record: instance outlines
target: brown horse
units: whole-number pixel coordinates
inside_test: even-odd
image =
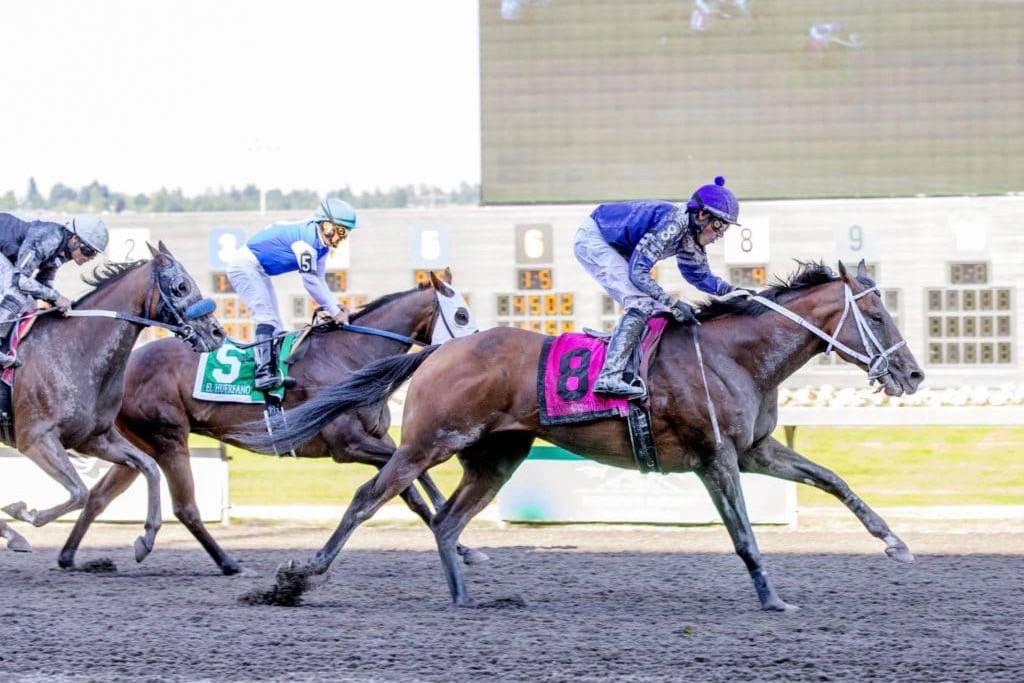
[[[718,300],[701,310],[699,330],[709,389],[721,427],[722,442],[716,444],[691,327],[669,323],[650,368],[650,396],[655,438],[663,469],[672,472],[694,471],[708,490],[753,581],[763,610],[784,610],[788,608],[769,582],[747,517],[739,476],[741,471],[760,473],[817,486],[842,500],[873,535],[883,540],[891,558],[909,563],[914,558],[907,547],[837,475],[794,452],[772,437],[777,419],[777,386],[826,347],[825,336],[844,358],[866,368],[891,396],[915,391],[924,376],[896,328],[864,266],[852,277],[841,264],[839,277],[821,264],[804,264],[792,278],[760,293],[761,298],[793,318],[783,317],[756,300]],[[541,426],[539,419],[537,372],[543,336],[509,328],[498,328],[418,354],[386,359],[370,365],[346,383],[327,390],[290,416],[295,438],[299,440],[342,411],[381,401],[399,384],[412,375],[405,406],[401,445],[385,467],[358,490],[336,532],[308,564],[280,567],[275,589],[262,597],[271,603],[279,592],[303,590],[311,577],[326,571],[353,530],[424,471],[457,453],[465,471],[461,483],[432,524],[453,601],[458,605],[473,605],[455,558],[454,541],[468,522],[487,504],[526,457],[536,436],[602,463],[627,468],[636,468],[624,420],[606,419],[580,425]]]
[[[210,436],[243,448],[265,431],[261,405],[218,403],[192,398],[193,383],[200,358],[175,339],[149,343],[133,353],[128,363],[124,404],[117,423],[124,435],[156,460],[167,478],[177,518],[191,531],[225,575],[237,574],[241,569],[237,561],[221,548],[203,524],[195,500],[188,442],[189,432]],[[451,285],[451,272],[446,270],[443,282],[431,274],[431,284],[376,299],[350,318],[355,328],[391,332],[389,337],[361,334],[329,324],[317,326],[298,351],[290,373],[298,385],[287,393],[284,405],[287,412],[318,394],[322,387],[347,379],[356,370],[377,359],[407,351],[412,343],[423,345],[473,333],[477,329],[462,295]],[[323,427],[318,438],[296,450],[298,457],[331,457],[338,463],[355,462],[382,467],[396,448],[388,433],[390,414],[385,403],[342,416]],[[88,502],[60,554],[59,565],[72,567],[79,544],[91,523],[139,474],[132,467],[112,467],[90,493]],[[412,486],[402,492],[403,501],[429,525],[434,514]],[[419,480],[436,508],[444,504],[444,497],[426,472]],[[483,553],[459,546],[466,563],[486,561]]]
[[[146,476],[148,488],[148,508],[144,534],[135,541],[135,560],[140,561],[152,550],[161,521],[159,472],[153,460],[125,439],[113,426],[122,402],[126,363],[140,332],[148,324],[164,325],[188,342],[180,347],[198,352],[218,349],[225,335],[213,315],[213,302],[202,299],[198,285],[161,242],[158,251],[150,246],[153,260],[100,266],[87,282],[96,288],[75,302],[70,319],[51,315],[38,319],[18,350],[24,366],[17,370],[13,394],[16,448],[68,490],[71,499],[52,508],[40,511],[29,510],[23,501],[3,507],[5,513],[39,527],[86,504],[88,491],[69,459],[66,448],[106,460]]]

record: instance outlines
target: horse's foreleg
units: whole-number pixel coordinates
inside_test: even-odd
[[[138,470],[122,465],[114,465],[105,474],[91,489],[85,506],[74,526],[58,557],[58,565],[63,568],[72,568],[75,563],[75,556],[82,540],[93,522],[106,508],[112,500],[121,494],[128,488],[138,475]]]
[[[886,552],[892,559],[903,562],[913,562],[914,558],[906,544],[893,533],[883,519],[852,491],[843,479],[830,470],[811,461],[773,438],[769,437],[741,457],[740,462],[741,469],[810,485],[832,494],[846,505],[857,517],[871,534],[886,543]]]
[[[193,535],[219,567],[223,575],[234,575],[244,572],[239,563],[216,542],[203,523],[196,501],[193,475],[187,443],[174,442],[166,445],[166,449],[161,452],[159,464],[167,479],[175,516]],[[246,569],[245,574],[254,573]]]
[[[88,496],[88,489],[75,469],[61,443],[50,431],[41,435],[30,435],[31,438],[20,439],[25,445],[19,451],[35,463],[69,492],[70,498],[64,503],[42,511],[29,510],[24,502],[20,501],[4,507],[3,511],[14,518],[31,523],[35,526],[42,526],[63,515],[84,506]]]
[[[32,552],[31,546],[27,540],[19,534],[5,522],[0,521],[0,536],[6,540],[7,544],[7,549],[16,552]]]
[[[769,611],[782,611],[793,608],[781,599],[767,578],[762,559],[748,518],[734,454],[722,446],[707,465],[697,469],[696,473],[708,491],[732,539],[736,552],[744,562],[753,582],[763,609]]]
[[[126,465],[138,469],[146,479],[148,504],[144,535],[137,538],[134,546],[136,562],[140,562],[153,550],[156,535],[162,524],[160,493],[160,473],[155,461],[132,444],[114,427],[104,433],[89,440],[82,448],[83,452],[117,464]]]

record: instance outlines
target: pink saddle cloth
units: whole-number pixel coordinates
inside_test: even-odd
[[[538,397],[540,408],[540,421],[542,425],[553,425],[585,422],[610,417],[625,417],[628,413],[628,401],[624,398],[595,395],[592,389],[604,363],[608,341],[579,333],[566,333],[545,340],[540,356],[538,371]],[[643,357],[641,364],[641,376],[645,376],[650,355],[666,326],[669,318],[662,316],[650,318],[641,346]]]
[[[9,345],[9,352],[16,355],[16,352],[21,340],[26,336],[37,318],[37,315],[20,321],[12,332]],[[0,380],[9,386],[13,387],[14,382],[15,368],[10,367],[3,369],[0,373]]]

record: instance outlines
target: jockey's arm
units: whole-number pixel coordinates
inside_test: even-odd
[[[55,275],[55,269],[45,268],[40,272],[40,280],[32,277],[42,261],[59,247],[61,240],[61,235],[53,233],[39,233],[35,235],[30,235],[20,247],[15,265],[16,271],[13,284],[24,293],[36,299],[53,304],[62,296],[50,286]]]
[[[708,255],[691,239],[685,242],[676,257],[676,265],[684,280],[705,294],[713,294],[717,296],[731,292],[734,288],[728,283],[712,272],[708,264]]]
[[[629,260],[629,280],[635,287],[666,307],[671,307],[675,301],[654,279],[650,271],[658,261],[676,254],[681,241],[686,233],[687,215],[681,211],[677,210],[669,213],[652,229],[640,239]]]
[[[333,318],[340,310],[340,306],[331,294],[326,282],[326,256],[317,259],[315,248],[303,241],[298,241],[292,244],[292,249],[296,256],[304,288],[317,304],[327,310]]]

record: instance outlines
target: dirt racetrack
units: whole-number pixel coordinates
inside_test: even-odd
[[[304,558],[328,536],[328,529],[291,526],[213,526],[213,533],[259,577],[224,577],[180,525],[166,524],[153,554],[140,566],[131,561],[130,544],[142,525],[97,525],[79,559],[113,558],[120,571],[104,575],[57,569],[56,550],[70,527],[60,523],[38,529],[17,527],[37,548],[31,555],[0,551],[3,600],[0,612],[0,681],[400,681],[547,680],[708,681],[788,680],[1021,681],[1024,663],[1020,626],[1024,621],[1024,536],[1017,527],[983,535],[962,529],[903,533],[919,562],[903,566],[884,557],[881,543],[845,524],[842,531],[755,530],[782,598],[802,608],[794,613],[768,614],[758,611],[753,589],[722,528],[575,526],[498,528],[483,523],[470,528],[463,540],[490,553],[490,563],[468,568],[470,587],[480,601],[520,595],[526,605],[470,609],[452,609],[430,534],[419,526],[369,526],[359,530],[332,570],[331,580],[296,608],[244,606],[236,599],[249,589],[271,584],[275,566],[288,558]]]

